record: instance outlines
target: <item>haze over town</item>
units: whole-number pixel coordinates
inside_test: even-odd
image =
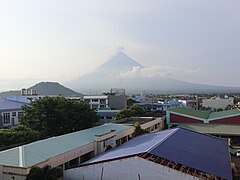
[[[150,72],[185,81],[205,84],[231,86],[240,86],[237,78],[240,74],[239,68],[240,42],[240,29],[239,12],[240,2],[236,0],[229,1],[223,0],[198,0],[194,1],[188,0],[182,0],[160,1],[156,0],[128,1],[111,1],[107,0],[101,1],[78,1],[54,0],[50,1],[44,0],[40,1],[24,0],[20,1],[16,0],[11,1],[3,0],[0,3],[0,46],[1,50],[0,57],[1,61],[0,74],[0,91],[12,89],[18,89],[30,86],[40,81],[58,81],[64,84],[83,75],[92,71],[105,62],[118,52],[123,51],[132,58],[144,66],[143,73]]]

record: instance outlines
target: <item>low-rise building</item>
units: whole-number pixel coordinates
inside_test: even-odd
[[[46,165],[50,165],[53,167],[61,166],[65,169],[76,167],[80,164],[101,153],[109,149],[116,147],[132,138],[134,131],[134,127],[126,125],[116,124],[112,124],[108,124],[72,133],[43,140],[38,141],[3,151],[0,152],[0,180],[10,180],[14,177],[15,180],[25,180],[26,176],[30,172],[31,167],[36,166],[42,167]]]
[[[229,153],[229,149],[227,140],[222,139],[180,128],[176,128],[155,133],[145,135],[137,137],[126,143],[116,148],[94,158],[84,163],[78,168],[67,170],[64,174],[64,180],[71,180],[80,179],[89,180],[106,179],[123,180],[141,179],[182,180],[211,179],[221,180],[222,179],[232,180],[231,163]]]
[[[127,103],[127,98],[125,94],[125,90],[123,89],[111,89],[109,93],[104,93],[103,95],[95,96],[84,96],[83,99],[84,101],[89,103],[90,107],[90,108],[99,109],[104,109],[108,108],[115,109],[120,110],[118,109],[123,109],[126,107]]]
[[[235,109],[222,111],[217,112],[205,111],[201,111],[182,107],[178,107],[176,108],[172,108],[166,111],[166,121],[169,128],[173,125],[177,125],[180,123],[201,123],[220,124],[240,124],[240,111],[239,109]]]
[[[202,106],[207,108],[209,107],[215,109],[224,109],[230,105],[231,106],[235,105],[234,104],[234,98],[226,98],[228,99],[222,98],[218,98],[214,97],[210,99],[203,99],[202,102]]]
[[[113,121],[115,115],[119,112],[121,111],[119,110],[113,110],[109,109],[105,108],[107,109],[98,109],[96,112],[100,119],[99,120],[100,123],[109,123],[109,122]]]
[[[50,165],[53,167],[61,166],[64,170],[69,168],[78,167],[82,163],[106,151],[116,147],[128,141],[133,138],[135,130],[134,126],[119,124],[110,123],[88,129],[64,135],[50,138],[43,140],[38,141],[3,151],[0,151],[0,180],[12,180],[12,176],[17,180],[25,180],[26,176],[30,172],[31,167],[36,166],[43,167],[46,165]],[[160,131],[162,126],[163,120],[159,118],[141,124],[141,128],[149,132],[153,132]]]
[[[7,127],[11,127],[15,125],[19,124],[19,117],[22,111],[21,112],[21,107],[25,105],[27,105],[27,103],[18,102],[6,99],[2,99],[1,101],[0,99],[0,128]]]

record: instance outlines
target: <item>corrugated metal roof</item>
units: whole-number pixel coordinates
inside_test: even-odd
[[[10,100],[3,99],[1,100],[0,101],[0,110],[4,110],[15,109],[20,109],[22,106],[27,104],[28,103],[23,103]]]
[[[155,155],[193,168],[202,171],[221,177],[225,179],[231,179],[231,170],[229,153],[227,141],[222,139],[202,134],[192,131],[185,129],[177,128],[147,135],[144,135],[134,139],[124,144],[117,148],[112,150],[89,161],[85,163],[85,165],[99,162],[109,160],[109,161],[116,158],[125,157],[136,154],[147,152]]]
[[[233,110],[228,110],[216,112],[212,112],[209,117],[209,119],[212,119],[226,117],[240,115],[240,113],[239,109],[231,109]]]
[[[183,114],[182,115],[190,116],[198,118],[212,120],[222,118],[234,116],[240,116],[240,112],[239,109],[235,109],[222,111],[216,112],[209,112],[196,110],[182,107],[175,107],[177,108],[172,108],[168,110],[170,112]]]
[[[191,124],[187,123],[179,123],[179,127],[186,128],[195,131],[207,134],[215,134],[220,135],[218,134],[225,135],[240,135],[240,125],[228,124],[212,124],[194,123]]]
[[[29,167],[44,161],[50,158],[64,153],[79,147],[86,145],[95,141],[95,135],[100,135],[112,131],[110,130],[115,130],[119,132],[133,127],[131,126],[123,125],[119,124],[115,124],[109,123],[104,125],[88,129],[72,133],[43,140],[38,141],[18,147],[0,152],[0,164],[4,165],[21,166],[21,160],[22,162],[22,167]]]
[[[230,162],[229,149],[227,141],[219,138],[209,136],[185,129],[180,128],[171,136],[170,136],[163,142],[157,146],[148,153],[150,153],[155,155],[187,166],[202,171],[221,177],[225,179],[231,179],[231,169]]]
[[[171,130],[166,130],[159,133],[148,134],[134,138],[134,139],[125,143],[117,148],[114,149],[108,152],[102,154],[90,160],[83,164],[93,163],[96,162],[105,161],[105,160],[118,158],[120,157],[133,155],[141,153],[146,152],[152,147],[161,142],[167,137],[177,130],[178,129],[169,129]]]
[[[172,108],[167,111],[171,112],[180,113],[186,115],[200,118],[205,119],[207,119],[209,117],[210,113],[211,112],[208,112],[200,111],[192,109],[181,107],[175,107],[177,108]]]

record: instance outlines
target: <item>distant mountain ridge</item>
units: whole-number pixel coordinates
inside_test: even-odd
[[[217,93],[231,93],[240,92],[240,87],[230,87],[209,85],[193,83],[183,81],[164,76],[152,76],[154,77],[141,76],[131,77],[125,74],[123,77],[121,73],[128,72],[140,71],[145,67],[139,63],[126,55],[124,52],[120,52],[107,61],[107,62],[100,66],[93,72],[80,77],[72,81],[68,82],[68,86],[80,91],[85,92],[93,91],[98,92],[102,92],[107,91],[111,88],[117,88],[115,87],[125,88],[129,92],[141,92],[142,90],[151,93],[162,93],[166,94],[171,93]]]
[[[57,82],[42,82],[38,83],[33,86],[28,88],[29,89],[36,89],[38,93],[38,95],[48,95],[46,96],[55,95],[72,96],[80,96],[83,94],[73,91],[72,89],[65,87]],[[21,95],[21,91],[8,91],[0,93],[0,96],[17,96]]]

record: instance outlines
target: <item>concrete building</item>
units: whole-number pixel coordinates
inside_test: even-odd
[[[134,131],[134,127],[125,125],[117,124],[107,124],[100,126],[76,132],[43,140],[38,141],[28,144],[3,151],[0,152],[0,180],[12,180],[12,176],[17,180],[25,180],[26,176],[29,172],[32,166],[37,166],[42,167],[47,164],[53,167],[61,166],[65,169],[76,167],[80,164],[101,153],[109,149],[116,147],[132,138]]]
[[[185,180],[208,179],[213,179],[218,180],[225,179],[232,180],[231,163],[229,153],[228,143],[226,140],[202,134],[182,128],[178,128],[145,135],[137,137],[126,143],[118,147],[92,159],[84,163],[78,168],[67,170],[64,175],[64,180],[73,180],[77,179],[92,180],[104,179],[105,180],[122,180],[143,179],[160,180]]]
[[[178,107],[176,108],[172,108],[166,111],[166,121],[169,128],[173,125],[177,125],[180,123],[201,123],[220,124],[240,124],[240,113],[239,109],[235,109],[222,111],[217,112],[203,111],[196,110],[182,107]]]
[[[84,96],[84,101],[89,103],[91,108],[100,109],[104,109],[108,108],[115,109],[120,110],[118,109],[123,109],[126,107],[127,103],[127,98],[125,94],[125,90],[123,89],[111,89],[109,93],[104,93],[103,95],[99,96]]]
[[[233,106],[234,104],[234,98],[226,98],[228,99],[219,98],[213,97],[215,98],[207,99],[203,99],[202,102],[202,106],[207,108],[209,107],[215,109],[220,109],[218,108],[224,109],[228,106],[231,105],[229,106]]]
[[[21,113],[21,107],[27,104],[25,103],[23,103],[9,100],[5,99],[1,99],[3,100],[0,100],[0,128],[7,127],[11,127],[18,124],[19,122],[19,116]]]
[[[99,109],[96,111],[98,116],[100,117],[99,122],[102,123],[108,123],[112,121],[114,117],[120,110],[103,109],[102,109]]]

